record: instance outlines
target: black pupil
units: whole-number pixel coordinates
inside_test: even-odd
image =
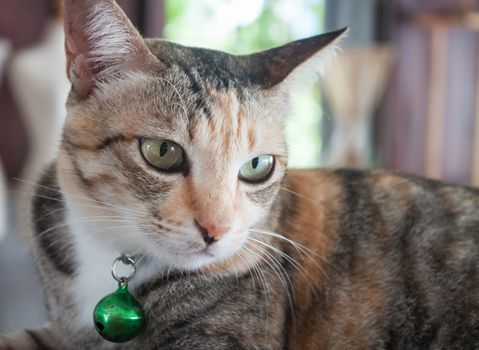
[[[253,158],[252,161],[252,165],[253,169],[256,169],[258,165],[259,161],[259,158],[257,157],[255,158]]]
[[[162,157],[168,152],[169,148],[169,146],[167,142],[163,142],[160,147],[160,156]]]

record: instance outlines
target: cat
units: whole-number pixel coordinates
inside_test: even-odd
[[[345,169],[287,170],[287,150],[283,129],[288,111],[288,97],[319,72],[346,30],[341,30],[294,42],[256,54],[237,56],[211,50],[187,47],[156,39],[143,39],[113,0],[64,0],[67,70],[72,87],[67,103],[68,111],[58,155],[38,182],[32,204],[32,247],[51,322],[42,329],[24,331],[0,339],[0,349],[472,349],[479,348],[479,249],[479,190],[380,170],[364,171]],[[146,329],[127,343],[110,343],[95,332],[92,313],[96,303],[118,286],[110,274],[111,263],[124,253],[136,257],[136,275],[129,282],[129,289],[146,311]]]

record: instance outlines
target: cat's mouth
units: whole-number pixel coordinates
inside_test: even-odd
[[[172,255],[185,257],[189,257],[198,255],[202,256],[206,256],[214,258],[216,255],[212,252],[210,247],[206,247],[201,249],[195,250],[185,251],[187,250],[177,250],[179,251],[170,252]]]
[[[184,258],[191,257],[207,257],[214,258],[218,255],[215,247],[209,245],[205,246],[201,246],[193,245],[195,246],[180,247],[182,246],[171,247],[166,249],[167,253],[172,256]]]
[[[203,240],[198,239],[198,232],[190,232],[190,237],[172,236],[161,236],[158,234],[149,234],[150,241],[156,248],[152,249],[150,244],[148,248],[163,264],[189,270],[198,268],[225,260],[236,254],[240,251],[246,239],[242,234],[237,233],[237,231],[231,232],[220,239],[212,243],[208,243]]]
[[[208,245],[196,244],[187,244],[183,246],[180,243],[175,245],[172,241],[171,245],[162,245],[157,252],[158,254],[158,258],[166,265],[182,269],[191,270],[199,268],[222,261],[229,258],[237,252],[237,246],[233,250],[231,245],[219,244],[222,242],[216,242],[213,244]]]
[[[206,247],[202,249],[197,253],[212,257],[215,257],[215,254],[210,250],[212,250],[211,246],[206,246]]]

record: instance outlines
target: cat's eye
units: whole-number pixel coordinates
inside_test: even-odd
[[[141,152],[146,161],[152,166],[158,170],[170,172],[179,171],[185,166],[185,158],[183,149],[178,145],[172,141],[161,139],[152,139],[144,138],[140,140],[141,148]]]
[[[275,160],[274,156],[270,155],[261,155],[252,159],[247,162],[240,168],[239,175],[240,179],[246,182],[253,183],[257,183],[265,181],[269,178],[272,173],[274,169],[274,164]]]

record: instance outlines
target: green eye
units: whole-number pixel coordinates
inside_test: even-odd
[[[185,162],[183,149],[175,143],[171,141],[160,139],[147,139],[145,138],[141,140],[141,151],[143,156],[148,163],[159,170],[171,172],[181,170]]]
[[[252,159],[243,165],[240,169],[239,174],[239,178],[245,182],[256,183],[261,182],[267,180],[272,173],[274,166],[274,162],[275,158],[271,155],[261,155]]]

